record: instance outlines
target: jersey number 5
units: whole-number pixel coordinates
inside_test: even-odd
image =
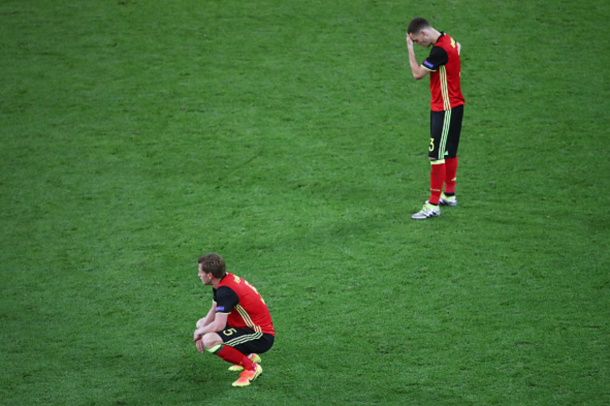
[[[237,332],[237,330],[233,328],[231,328],[223,331],[223,334],[226,336],[230,336]]]

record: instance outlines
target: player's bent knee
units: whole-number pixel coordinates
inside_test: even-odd
[[[203,336],[202,341],[205,348],[209,351],[211,351],[223,344],[223,341],[221,337],[216,333],[208,333]]]

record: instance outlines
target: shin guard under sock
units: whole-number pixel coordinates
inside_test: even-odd
[[[254,362],[245,355],[239,351],[234,348],[227,345],[222,345],[220,349],[216,350],[214,353],[224,360],[230,363],[243,366],[245,370],[255,370]]]
[[[443,185],[445,178],[445,164],[443,160],[439,160],[437,161],[432,161],[431,164],[430,191],[430,196],[429,203],[435,205],[439,204],[440,197]]]
[[[451,158],[445,159],[445,193],[447,196],[451,196],[455,194],[456,177],[458,162],[457,156],[456,158]]]

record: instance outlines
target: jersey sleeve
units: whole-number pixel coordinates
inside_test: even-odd
[[[442,47],[438,46],[434,46],[431,51],[429,55],[426,59],[422,64],[423,67],[428,70],[433,72],[437,70],[440,66],[444,65],[448,62],[449,58],[447,53]]]
[[[237,294],[230,288],[226,286],[220,286],[214,293],[214,299],[216,302],[216,313],[220,313],[229,314],[234,306],[236,306],[239,302],[239,298]]]

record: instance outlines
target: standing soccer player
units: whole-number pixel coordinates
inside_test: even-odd
[[[234,382],[232,386],[247,386],[262,374],[261,359],[258,354],[268,351],[274,343],[274,330],[271,317],[266,304],[260,294],[250,283],[235,275],[227,272],[224,260],[217,254],[212,253],[199,258],[198,275],[204,285],[213,286],[213,304],[206,316],[197,322],[194,334],[194,340],[198,351],[203,354],[205,349],[233,365],[228,370],[235,371],[243,371],[238,380]]]
[[[410,22],[406,38],[410,66],[414,79],[419,80],[430,74],[431,108],[431,138],[429,148],[429,157],[431,164],[430,189],[430,198],[424,204],[421,210],[413,215],[412,219],[424,219],[441,215],[439,205],[456,206],[455,188],[457,167],[457,153],[462,123],[464,100],[461,90],[460,77],[461,66],[460,59],[460,53],[461,45],[448,35],[433,28],[425,18],[415,18]],[[429,55],[420,66],[415,58],[414,43],[420,46],[428,47],[433,46]],[[446,187],[443,193],[443,183]]]

